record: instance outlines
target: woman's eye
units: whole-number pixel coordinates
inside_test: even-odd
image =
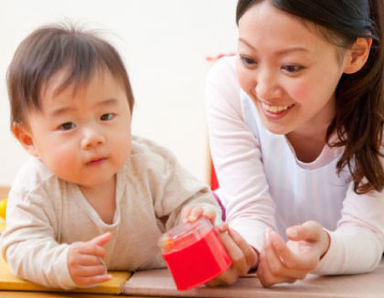
[[[68,122],[61,124],[58,128],[59,130],[63,130],[65,131],[70,130],[75,128],[77,126],[72,122]]]
[[[256,65],[256,62],[251,58],[244,56],[240,56],[240,59],[244,65],[248,66],[252,66]]]
[[[283,71],[285,71],[285,72],[290,74],[294,74],[298,72],[303,69],[304,69],[304,67],[299,65],[286,65],[282,67]]]
[[[104,121],[108,121],[113,119],[115,115],[116,114],[110,113],[105,113],[107,114],[103,114],[100,118],[100,120]]]

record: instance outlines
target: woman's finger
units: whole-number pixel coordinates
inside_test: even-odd
[[[269,265],[269,261],[266,255],[266,253],[264,249],[263,250],[258,257],[260,258],[257,272],[257,276],[264,287],[269,287],[273,285],[278,283],[287,282],[291,283],[295,281],[297,279],[289,276],[285,276],[277,275],[273,273]]]
[[[232,269],[236,271],[237,275],[245,274],[248,272],[249,268],[247,261],[244,254],[242,250],[228,233],[220,233],[219,236],[222,242],[231,258],[233,263],[231,267]]]
[[[286,233],[289,239],[294,240],[303,240],[311,242],[312,241],[317,241],[321,239],[322,226],[318,223],[314,221],[308,221],[300,225],[292,226],[288,228],[287,227]]]
[[[245,256],[241,248],[237,244],[234,240],[227,232],[221,233],[219,231],[219,236],[228,253],[232,260],[232,264],[229,269],[224,272],[216,278],[205,284],[209,287],[213,287],[219,285],[230,285],[234,283],[238,279],[239,275],[243,273],[248,271],[249,267],[246,260]]]
[[[256,267],[257,266],[258,258],[256,250],[247,243],[244,238],[240,236],[240,234],[236,231],[232,229],[229,230],[229,235],[231,236],[233,240],[242,251],[246,259],[247,267],[247,272],[240,274],[246,274],[251,269]]]

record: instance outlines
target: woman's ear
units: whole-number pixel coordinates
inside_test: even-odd
[[[351,49],[349,50],[345,61],[344,72],[345,73],[350,74],[354,73],[358,71],[363,67],[367,60],[369,56],[370,49],[372,44],[372,38],[357,38]]]
[[[19,123],[13,123],[12,126],[12,132],[15,137],[27,152],[33,156],[38,157],[38,153],[33,141],[32,135],[30,131],[23,124]]]

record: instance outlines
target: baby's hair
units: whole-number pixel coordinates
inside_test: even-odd
[[[41,95],[54,75],[65,69],[66,76],[61,84],[54,92],[58,93],[73,84],[74,91],[88,82],[97,71],[108,70],[116,79],[121,81],[126,93],[131,111],[134,104],[134,99],[129,80],[128,74],[120,56],[112,45],[98,36],[95,32],[86,31],[69,24],[56,24],[39,28],[26,37],[17,48],[7,72],[7,82],[11,111],[11,126],[15,124],[22,124],[25,120],[26,110],[33,108],[40,111],[41,105]]]
[[[354,191],[359,194],[368,192],[373,189],[379,191],[384,189],[384,171],[380,161],[383,156],[382,150],[384,115],[384,95],[383,91],[384,69],[384,47],[383,43],[384,25],[384,7],[383,0],[348,0],[326,1],[291,0],[239,0],[237,5],[236,18],[237,25],[245,12],[252,6],[263,1],[269,1],[274,7],[312,23],[316,25],[327,39],[341,49],[350,48],[358,37],[372,38],[372,45],[368,60],[360,71],[352,74],[343,74],[336,90],[335,116],[328,128],[326,139],[330,146],[335,147],[346,146],[343,153],[336,166],[338,174],[347,166],[351,174],[351,178],[354,183]],[[335,131],[340,139],[334,143],[329,143],[330,137]]]

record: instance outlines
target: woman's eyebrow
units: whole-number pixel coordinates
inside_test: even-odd
[[[279,50],[275,53],[278,55],[284,55],[289,53],[298,51],[299,52],[309,52],[309,51],[306,47],[300,46],[293,46],[291,47]],[[243,38],[239,38],[239,42],[243,43],[244,44],[248,47],[252,49],[257,52],[257,49],[251,44],[244,39]]]

